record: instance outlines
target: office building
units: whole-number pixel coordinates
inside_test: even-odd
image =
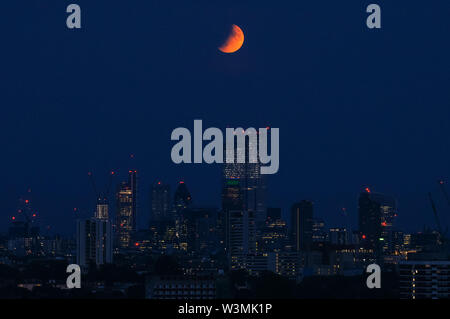
[[[113,254],[112,226],[110,220],[90,218],[88,219],[82,219],[77,221],[77,231],[76,235],[77,239],[77,264],[83,267],[87,267],[91,264],[100,265],[108,263],[112,263]]]
[[[137,215],[137,172],[129,170],[128,181],[120,183],[116,195],[116,204],[117,208],[116,213],[116,234],[117,246],[122,249],[130,246],[132,237],[136,231]]]
[[[295,251],[307,251],[311,249],[313,238],[313,202],[307,200],[303,200],[298,203],[294,204],[291,209],[291,240]]]
[[[359,228],[361,239],[361,244],[367,249],[372,249],[378,258],[384,255],[392,254],[395,250],[395,245],[393,237],[393,225],[395,218],[397,215],[397,204],[395,199],[386,195],[371,192],[369,188],[366,188],[366,190],[360,194],[358,211],[359,215]]]
[[[171,200],[170,185],[166,185],[159,181],[154,185],[152,186],[151,193],[151,219],[154,221],[160,221],[168,218],[170,214],[171,206]]]

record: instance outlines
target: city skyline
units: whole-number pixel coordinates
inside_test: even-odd
[[[84,295],[97,295],[96,284],[102,292],[106,288],[94,278],[96,274],[104,277],[98,272],[113,267],[121,267],[135,276],[133,282],[138,298],[163,299],[193,298],[208,299],[223,298],[233,291],[225,286],[237,280],[266,280],[267,276],[278,276],[279,280],[287,280],[292,289],[291,296],[315,291],[310,289],[295,292],[294,287],[310,280],[332,280],[333,276],[350,282],[364,276],[364,267],[374,266],[395,277],[391,291],[384,291],[385,296],[408,298],[448,298],[446,274],[449,268],[447,235],[436,213],[437,230],[429,229],[423,232],[406,233],[394,224],[398,214],[396,198],[376,192],[367,187],[358,194],[358,228],[332,227],[316,215],[314,201],[304,200],[292,204],[290,214],[291,224],[287,224],[279,208],[265,207],[263,217],[260,211],[267,189],[253,163],[223,164],[222,203],[220,209],[194,206],[193,197],[185,181],[179,181],[172,195],[168,186],[158,181],[152,186],[152,215],[147,229],[138,229],[135,223],[138,212],[138,193],[140,177],[137,170],[129,170],[126,180],[117,184],[115,196],[117,215],[111,214],[108,190],[98,192],[92,172],[88,174],[95,192],[96,208],[90,217],[76,219],[76,239],[50,235],[41,232],[35,218],[37,214],[30,199],[22,199],[18,215],[11,223],[7,236],[0,236],[0,250],[3,267],[11,267],[18,262],[27,269],[36,267],[36,262],[76,262],[84,274],[93,276]],[[23,297],[26,292],[39,296],[39,288],[43,283],[55,292],[62,288],[57,280],[43,281],[37,276],[25,286],[20,278],[15,281]],[[236,299],[242,290],[251,290],[246,284],[233,292]],[[363,297],[362,292],[350,292],[350,298]],[[448,197],[443,180],[440,185],[443,196]],[[434,211],[436,206],[430,194],[429,198]],[[149,267],[149,262],[154,263],[155,268]],[[110,179],[117,172],[110,172]],[[257,192],[260,186],[265,192]],[[126,295],[133,294],[127,288]],[[431,283],[437,280],[437,286]]]
[[[325,219],[329,227],[347,227],[358,228],[358,197],[361,191],[368,189],[363,185],[355,192],[353,204],[346,207],[335,207],[336,216],[331,216],[321,208],[320,202],[312,198],[303,198],[299,197],[292,202],[277,205],[270,201],[270,188],[263,201],[267,201],[264,207],[280,207],[283,217],[290,224],[290,213],[292,205],[296,202],[303,200],[311,200],[314,204],[316,217]],[[94,217],[98,202],[98,197],[92,190],[91,182],[89,180],[91,172],[86,175],[86,197],[85,202],[70,209],[64,218],[66,222],[59,225],[52,224],[50,219],[39,207],[34,207],[39,214],[35,217],[40,223],[42,228],[51,227],[51,233],[70,235],[76,233],[71,221],[79,218]],[[191,182],[184,179],[178,179],[170,183],[161,179],[155,179],[152,185],[140,185],[144,190],[138,192],[139,196],[138,207],[139,205],[138,229],[146,229],[151,218],[151,190],[154,185],[160,183],[172,187],[178,185],[179,181],[186,182],[191,190]],[[109,206],[109,214],[116,216],[117,207],[115,203],[115,191],[127,178],[120,180],[116,169],[112,179],[106,174],[94,177],[100,181],[99,185],[110,183],[109,199],[105,199]],[[428,196],[424,193],[423,199],[428,207],[424,213],[427,217],[425,223],[410,227],[398,222],[400,218],[396,216],[396,227],[412,232],[424,230],[424,228],[437,229],[436,222]],[[443,182],[445,188],[448,183],[444,180],[440,180],[433,186],[437,187],[432,194],[438,204],[438,214],[444,227],[448,227],[449,207],[439,183]],[[17,217],[17,209],[20,209],[20,201],[33,199],[33,205],[35,206],[36,196],[29,187],[26,192],[20,195],[16,200],[12,199],[11,202],[15,202],[16,208],[5,219],[4,227],[0,229],[0,233],[6,232],[13,217]],[[220,191],[216,194],[217,200],[213,202],[202,201],[202,193],[195,193],[194,207],[221,207],[222,195],[221,185],[224,181],[220,181],[217,186]],[[265,178],[265,182],[274,187],[269,178]],[[370,188],[376,193],[385,193],[375,188]],[[126,170],[128,176],[129,172],[138,170]],[[224,180],[222,175],[218,180]],[[173,201],[173,194],[169,201]],[[409,220],[410,224],[416,220]],[[399,215],[403,214],[400,209]],[[415,216],[408,216],[409,219]],[[218,169],[223,172],[223,168]],[[399,207],[403,207],[400,202]]]
[[[237,308],[243,299],[295,299],[312,298],[349,299],[450,298],[450,46],[450,2],[417,3],[405,0],[360,3],[352,1],[309,0],[284,3],[257,1],[192,1],[132,0],[115,5],[103,0],[45,1],[14,0],[2,2],[2,82],[0,86],[0,176],[0,298],[234,299]]]

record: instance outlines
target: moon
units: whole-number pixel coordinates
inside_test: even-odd
[[[233,24],[231,28],[231,30],[227,38],[223,43],[218,49],[222,52],[227,53],[233,53],[239,50],[242,46],[244,42],[244,34],[240,27],[234,24]]]

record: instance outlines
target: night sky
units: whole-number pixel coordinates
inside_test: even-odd
[[[196,205],[220,206],[220,165],[174,165],[170,158],[172,129],[182,126],[193,130],[193,119],[202,119],[204,127],[280,127],[280,169],[278,174],[268,177],[269,205],[281,207],[286,216],[292,202],[308,198],[315,202],[315,214],[326,219],[328,226],[345,225],[340,208],[346,207],[352,224],[356,226],[358,193],[368,185],[373,191],[394,195],[399,201],[399,227],[408,230],[419,230],[426,224],[435,227],[426,192],[433,191],[444,225],[450,225],[450,209],[439,192],[437,179],[450,177],[450,2],[442,0],[422,1],[335,1],[301,0],[288,4],[277,1],[157,1],[17,0],[0,2],[0,102],[2,113],[0,120],[0,231],[6,231],[21,195],[32,189],[31,198],[43,225],[52,224],[53,232],[72,233],[75,228],[73,207],[87,215],[94,210],[94,196],[86,172],[93,171],[99,186],[105,184],[109,170],[117,170],[116,182],[125,179],[128,169],[137,169],[140,174],[139,224],[142,228],[149,222],[149,185],[159,180],[175,185],[181,178],[187,183]],[[245,34],[244,46],[234,54],[224,54],[217,49],[231,24],[239,25]],[[366,26],[366,6],[376,2],[382,7],[382,30],[369,30]],[[66,5],[78,3],[82,10],[82,30],[69,30],[66,26]]]

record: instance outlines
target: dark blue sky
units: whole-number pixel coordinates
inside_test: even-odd
[[[86,173],[92,170],[101,184],[110,169],[117,169],[122,180],[130,167],[140,171],[140,223],[143,227],[148,219],[149,185],[159,179],[174,185],[181,178],[186,181],[197,205],[220,205],[220,166],[174,165],[170,158],[170,132],[178,126],[192,127],[194,119],[202,119],[205,127],[270,126],[280,128],[280,172],[269,179],[269,204],[283,207],[285,215],[293,202],[302,199],[314,199],[317,215],[324,217],[330,225],[344,224],[340,214],[340,207],[347,207],[352,223],[356,225],[357,197],[362,187],[370,186],[373,190],[393,195],[400,201],[399,227],[411,230],[420,229],[423,224],[434,225],[426,193],[433,190],[443,219],[450,220],[450,210],[438,192],[436,180],[450,177],[450,39],[450,2],[442,0],[425,1],[306,1],[294,1],[282,4],[276,1],[158,1],[14,0],[0,3],[1,68],[0,101],[2,113],[0,120],[0,209],[1,231],[6,230],[20,195],[31,187],[34,204],[45,224],[51,223],[56,231],[71,232],[74,228],[73,206],[89,212],[93,209],[93,195]],[[230,56],[216,50],[231,23],[239,25],[245,33],[245,43],[240,51]],[[366,6],[374,2],[382,6],[382,30],[370,30],[365,26]],[[77,2],[82,8],[82,30],[66,29],[66,5]]]

